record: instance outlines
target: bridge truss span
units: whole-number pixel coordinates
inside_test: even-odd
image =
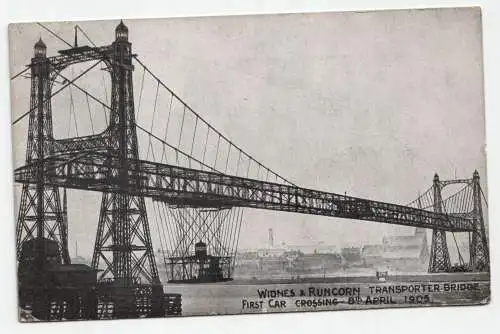
[[[130,161],[129,168],[130,175],[127,190],[131,195],[148,197],[174,205],[196,207],[242,207],[299,213],[368,221],[457,232],[465,232],[474,230],[472,222],[464,217],[360,198],[264,181],[233,176],[220,173],[192,169],[140,160]],[[45,166],[46,183],[56,186],[64,186],[69,188],[111,192],[124,192],[119,179],[112,176],[120,174],[121,167],[118,160],[110,158],[109,154],[99,154],[94,152],[77,156],[67,154],[49,158],[43,162]],[[16,169],[15,174],[16,181],[22,183],[36,183],[37,163]]]

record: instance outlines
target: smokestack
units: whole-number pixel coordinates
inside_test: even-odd
[[[272,228],[269,228],[268,233],[268,239],[269,237],[268,243],[269,241],[269,246],[270,248],[274,248],[274,239],[273,232]]]

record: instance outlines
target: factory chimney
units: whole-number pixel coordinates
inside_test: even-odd
[[[274,248],[274,241],[273,230],[274,229],[270,228],[268,230],[268,236],[269,248]]]

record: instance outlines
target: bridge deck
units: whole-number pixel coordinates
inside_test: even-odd
[[[93,152],[83,152],[79,155],[65,154],[56,156],[18,168],[15,172],[15,181],[22,183],[36,183],[37,169],[43,166],[46,184],[69,188],[107,192],[127,192],[133,195],[149,197],[172,204],[199,207],[220,207],[224,206],[245,207],[369,221],[458,232],[473,231],[473,222],[466,218],[393,204],[298,187],[227,175],[219,173],[192,169],[140,160],[129,160],[128,184],[121,184],[117,176],[121,167],[117,159],[103,153]]]

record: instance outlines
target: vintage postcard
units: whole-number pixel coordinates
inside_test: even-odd
[[[338,310],[376,308],[488,304],[490,293],[481,9],[477,8],[433,9],[95,21],[14,23],[9,26],[15,211],[18,286],[20,321],[48,321]]]

